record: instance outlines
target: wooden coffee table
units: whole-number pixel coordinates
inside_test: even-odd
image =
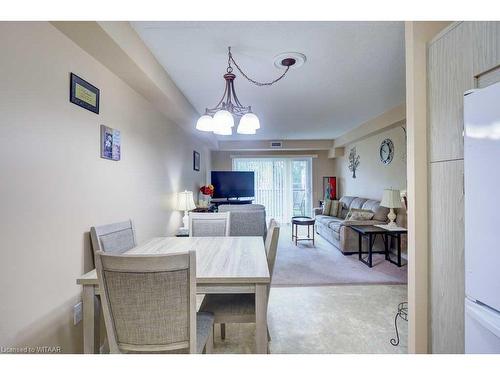
[[[310,226],[314,226],[315,223],[315,219],[307,216],[293,216],[292,219],[292,243],[295,239],[295,245],[297,245],[298,241],[312,241],[314,247],[314,229],[313,227],[312,233],[312,237],[310,237]],[[308,233],[307,237],[298,238],[298,226],[307,226]],[[295,235],[294,232],[294,227],[295,229]]]

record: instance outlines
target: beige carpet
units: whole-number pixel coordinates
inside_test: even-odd
[[[394,321],[398,303],[405,301],[407,297],[406,285],[344,285],[342,286],[308,287],[276,287],[271,289],[268,318],[271,340],[270,347],[271,353],[291,354],[338,353],[407,353],[407,322],[399,320],[399,325],[401,336],[401,344],[395,348],[388,341],[395,336]],[[226,340],[221,340],[220,331],[217,326],[214,347],[214,353],[254,353],[254,342],[255,324],[226,324]]]
[[[317,234],[314,248],[310,241],[299,242],[298,247],[292,242],[290,225],[283,225],[280,230],[280,237],[272,286],[336,285],[351,284],[407,284],[407,269],[406,265],[400,268],[386,260],[382,254],[375,254],[373,258],[374,267],[370,268],[358,260],[358,255],[345,256],[333,245]]]

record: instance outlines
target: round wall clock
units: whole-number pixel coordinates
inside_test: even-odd
[[[387,165],[388,164],[393,160],[394,154],[394,145],[391,139],[386,139],[384,140],[383,140],[380,146],[379,155],[380,153],[380,159],[382,163]]]

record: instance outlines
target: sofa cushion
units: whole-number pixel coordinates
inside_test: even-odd
[[[363,205],[361,208],[365,210],[369,210],[375,213],[377,209],[378,209],[380,205],[380,201],[371,199],[368,199]]]
[[[343,219],[345,218],[349,210],[350,206],[352,202],[356,197],[350,196],[344,196],[339,200],[341,207],[340,205],[338,217],[342,218]]]
[[[381,206],[379,206],[375,212],[374,219],[375,220],[383,221],[386,222],[388,221],[388,217],[387,216],[390,210],[388,208]]]
[[[331,222],[335,222],[340,220],[339,219],[326,215],[317,215],[315,218],[316,222],[328,227]]]
[[[368,199],[364,198],[357,197],[352,201],[350,206],[348,207],[351,209],[362,209],[363,205]]]
[[[329,214],[331,216],[338,217],[339,207],[340,207],[340,203],[338,200],[335,200],[331,201],[331,206]]]
[[[332,207],[332,201],[329,199],[325,199],[324,203],[323,204],[322,215],[330,215],[331,205]]]
[[[332,229],[334,232],[339,233],[340,231],[340,227],[342,226],[343,222],[344,221],[333,221],[328,224],[328,228]]]

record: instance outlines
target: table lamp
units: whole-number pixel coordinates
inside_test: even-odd
[[[178,193],[178,197],[176,209],[184,212],[183,221],[183,227],[179,229],[187,230],[189,227],[189,220],[188,211],[196,208],[194,203],[193,192],[185,190],[186,191]]]
[[[388,215],[389,222],[388,227],[396,227],[395,218],[396,220],[396,215],[393,208],[402,208],[401,202],[400,191],[393,189],[385,189],[383,194],[383,198],[379,206],[390,208]]]

